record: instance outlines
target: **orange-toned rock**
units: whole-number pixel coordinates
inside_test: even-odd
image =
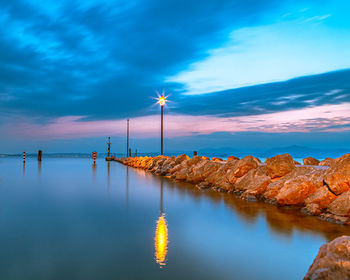
[[[343,236],[337,238],[332,241],[321,246],[317,255],[304,278],[304,280],[333,280],[350,279],[350,236]]]
[[[325,180],[325,181],[333,192],[338,195],[346,191],[350,190],[350,154],[346,154],[336,160],[336,162],[326,171]]]
[[[234,160],[239,160],[239,158],[234,156],[230,156],[227,158],[227,162]]]
[[[297,161],[293,160],[295,165],[300,165],[302,164]]]
[[[320,161],[312,157],[308,157],[303,159],[303,164],[306,165],[317,165],[321,162]]]
[[[186,154],[182,154],[182,155],[177,156],[175,162],[176,166],[178,164],[181,164],[184,160],[188,160],[190,159]]]
[[[323,171],[316,168],[317,167],[309,166],[301,166],[303,165],[295,167],[290,173],[289,173],[283,177],[274,179],[272,181],[267,187],[266,192],[265,190],[264,197],[269,200],[270,200],[276,197],[280,190],[284,185],[286,181],[291,179],[296,178],[299,176],[305,175],[314,183],[316,187],[322,187]]]
[[[255,158],[253,156],[249,155],[237,161],[237,163],[235,166],[235,168],[233,174],[235,177],[239,178],[246,174],[246,173],[252,169],[257,168],[259,164],[259,161]]]
[[[211,160],[215,162],[222,161],[223,161],[223,159],[215,157],[214,156]]]
[[[319,166],[332,166],[336,161],[335,159],[331,158],[327,158],[323,160],[319,163]]]
[[[202,156],[202,159],[205,160],[210,160],[210,158],[206,156]]]
[[[303,204],[306,198],[310,195],[316,191],[316,187],[308,177],[304,175],[286,181],[276,197],[278,205],[298,205]]]
[[[268,174],[272,179],[282,177],[293,170],[295,167],[294,161],[290,155],[288,154],[284,154],[282,155],[277,155],[271,158],[270,158],[266,161],[267,167],[267,172]]]
[[[327,211],[335,215],[342,216],[350,216],[350,191],[346,191],[348,192],[345,192],[338,197],[328,206]]]
[[[189,176],[186,181],[197,184],[202,181],[203,181],[210,175],[215,172],[220,168],[221,164],[216,162],[209,161],[205,161],[202,165],[195,169],[192,174],[189,174]]]
[[[320,210],[327,208],[332,201],[336,199],[336,196],[331,192],[330,192],[326,186],[324,186],[322,187],[317,189],[317,191],[309,196],[305,201],[306,204],[317,204]]]
[[[261,165],[255,169],[251,169],[247,174],[237,180],[234,186],[235,190],[240,192],[241,191],[245,192],[245,196],[249,195],[256,196],[262,194],[266,189],[268,185],[271,181],[271,177],[267,176],[266,170],[266,166]]]

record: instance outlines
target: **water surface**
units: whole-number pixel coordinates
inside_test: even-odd
[[[20,159],[12,158],[0,158],[0,279],[176,279],[302,279],[322,244],[338,236],[350,233],[348,227],[328,223],[313,217],[307,217],[294,210],[279,209],[271,205],[243,201],[230,195],[208,191],[201,191],[188,184],[179,184],[143,171],[124,166],[115,162],[108,163],[100,159],[94,167],[90,159],[66,159],[44,158],[40,165],[35,159],[28,159],[24,167]]]

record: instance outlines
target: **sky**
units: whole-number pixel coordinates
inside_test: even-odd
[[[226,147],[251,150],[294,145],[324,148],[350,148],[350,22],[348,18],[350,2],[346,0],[226,0],[127,0],[106,1],[88,0],[81,1],[27,0],[0,1],[0,153],[17,153],[42,149],[48,153],[105,151],[107,137],[112,136],[112,150],[119,153],[125,150],[126,119],[130,118],[131,146],[139,151],[158,152],[160,144],[160,109],[154,98],[163,91],[168,97],[165,113],[165,152]]]

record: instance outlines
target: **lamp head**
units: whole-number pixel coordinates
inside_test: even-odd
[[[160,105],[160,106],[164,106],[166,102],[166,99],[163,95],[159,97],[158,102]]]

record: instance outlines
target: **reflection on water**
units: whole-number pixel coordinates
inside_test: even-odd
[[[163,205],[163,193],[164,183],[163,178],[161,178],[160,191],[160,216],[157,221],[157,223],[155,235],[155,257],[156,261],[161,267],[166,265],[166,258],[168,247],[167,249],[168,243],[168,233],[167,222],[165,218],[164,210]]]
[[[156,231],[155,236],[155,257],[156,261],[161,267],[166,265],[167,246],[168,244],[168,232],[166,219],[164,214],[162,214],[157,221]]]
[[[96,180],[96,170],[97,166],[95,162],[92,164],[92,177],[94,184]]]

